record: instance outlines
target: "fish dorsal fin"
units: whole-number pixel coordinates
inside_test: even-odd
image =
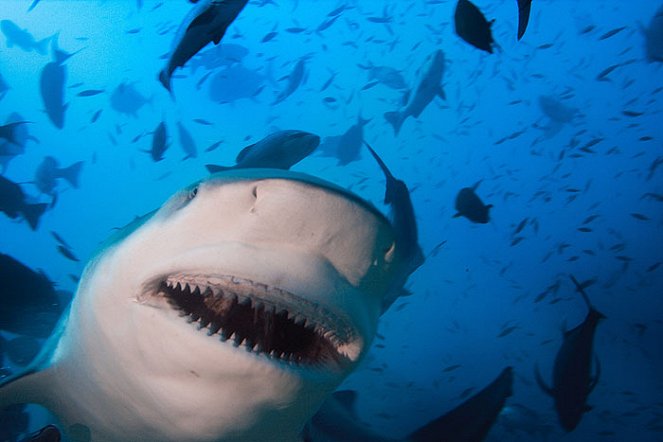
[[[482,180],[477,181],[474,185],[473,185],[471,189],[474,191],[476,191],[480,184],[481,184]]]
[[[245,147],[237,154],[236,158],[236,162],[238,163],[244,160],[247,155],[248,155],[255,145],[255,143]]]
[[[340,404],[347,409],[355,416],[355,405],[357,397],[357,392],[352,390],[344,390],[338,391],[333,393],[333,398]]]

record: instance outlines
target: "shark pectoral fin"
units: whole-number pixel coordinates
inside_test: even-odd
[[[588,391],[591,393],[598,383],[601,373],[601,367],[600,362],[597,355],[595,355],[596,370],[595,374],[591,380]]]
[[[543,391],[550,396],[554,396],[554,390],[548,386],[546,384],[541,375],[541,374],[537,364],[535,367],[535,375],[537,383],[542,390]]]

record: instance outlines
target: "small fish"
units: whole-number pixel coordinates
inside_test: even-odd
[[[642,214],[638,213],[632,213],[630,214],[633,218],[644,221],[649,221],[650,219],[650,218]]]
[[[586,233],[592,232],[592,229],[588,227],[580,227],[576,229],[578,230],[578,231]]]
[[[506,336],[510,334],[518,328],[520,328],[518,326],[514,325],[512,326],[504,327],[501,332],[496,336],[499,338],[501,338]]]
[[[213,123],[207,120],[201,118],[197,118],[193,120],[193,121],[199,124],[207,126],[212,126],[213,124]]]
[[[627,26],[623,26],[611,30],[605,33],[599,37],[599,40],[604,40],[609,38],[617,34],[627,28],[625,27]]]
[[[61,244],[58,244],[57,249],[64,257],[70,260],[75,262],[79,262],[80,260],[75,256],[71,250]]]
[[[82,97],[89,97],[101,94],[105,92],[105,90],[95,89],[87,89],[89,90],[85,90],[78,93],[77,96]]]

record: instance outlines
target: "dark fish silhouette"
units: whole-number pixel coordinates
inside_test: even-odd
[[[6,331],[17,334],[40,338],[48,337],[59,318],[64,308],[57,293],[54,289],[53,283],[43,274],[35,271],[8,255],[0,253],[0,278],[3,282],[0,287],[0,329]]]
[[[18,136],[17,135],[17,130],[19,126],[23,124],[28,123],[27,121],[20,121],[8,123],[4,125],[0,125],[0,139],[3,139],[11,143],[15,144],[19,144]]]
[[[520,40],[523,36],[527,28],[529,20],[531,5],[532,0],[517,0],[518,6],[518,30],[517,39]]]
[[[53,425],[49,425],[32,434],[28,438],[20,440],[22,442],[61,442],[61,434],[59,430]]]
[[[435,420],[433,425],[431,424],[413,433],[408,440],[417,441],[423,441],[434,440],[448,442],[478,442],[484,439],[503,408],[507,398],[512,395],[513,371],[512,367],[506,367],[490,384],[442,417]]]
[[[47,54],[47,46],[49,38],[44,38],[43,40],[37,41],[35,39],[26,29],[21,29],[20,27],[10,20],[2,20],[0,23],[0,29],[6,37],[6,45],[10,48],[15,45],[19,47],[24,51],[29,52],[33,50],[43,55]]]
[[[137,111],[146,104],[151,102],[153,98],[147,98],[140,93],[132,84],[128,83],[122,82],[112,92],[110,99],[111,106],[115,111],[136,117],[137,117]]]
[[[491,29],[494,20],[488,21],[480,10],[472,3],[468,0],[459,0],[456,7],[454,17],[455,30],[456,34],[468,43],[477,48],[490,53],[494,52],[492,46],[494,42]]]
[[[158,125],[153,134],[151,149],[145,152],[150,154],[153,161],[157,162],[162,160],[164,158],[163,155],[169,146],[168,145],[168,140],[167,129],[164,121],[161,121]]]
[[[552,387],[547,386],[537,367],[535,371],[537,382],[543,391],[554,398],[555,406],[561,426],[567,431],[573,431],[580,421],[583,414],[591,409],[587,404],[588,397],[597,384],[600,376],[600,366],[597,359],[596,375],[592,376],[591,370],[593,351],[593,340],[596,328],[600,320],[606,317],[592,306],[584,289],[596,281],[592,280],[581,284],[571,274],[571,279],[584,300],[589,310],[587,316],[579,325],[572,329],[564,332],[563,341],[554,362]]]
[[[41,72],[40,81],[40,90],[46,113],[51,121],[57,128],[62,129],[64,126],[65,113],[68,107],[64,102],[64,95],[67,72],[64,62],[74,54],[67,53],[58,49],[56,36],[52,42],[53,60],[46,65]]]
[[[475,190],[479,187],[480,181],[470,188],[467,187],[460,190],[456,198],[455,205],[456,212],[453,216],[453,218],[463,216],[475,223],[480,223],[484,224],[489,222],[489,210],[492,206],[492,204],[484,205],[480,198],[476,195]]]
[[[221,166],[209,164],[205,166],[211,174],[229,169],[246,168],[267,168],[288,169],[309,155],[316,149],[320,142],[319,136],[304,131],[294,130],[282,130],[269,135],[257,142],[242,149],[236,158],[236,166]]]
[[[398,283],[399,287],[390,295],[386,297],[383,303],[383,308],[385,311],[402,292],[402,287],[410,274],[423,264],[425,258],[418,241],[418,230],[413,206],[411,200],[409,191],[405,182],[394,177],[389,170],[386,165],[369,144],[364,142],[385,175],[386,185],[384,203],[391,205],[392,221],[395,233],[396,250],[405,267],[403,273],[404,278]]]
[[[356,392],[347,390],[335,392],[321,407],[305,427],[303,434],[303,442],[406,442],[478,442],[483,440],[503,407],[507,397],[511,396],[512,392],[513,373],[511,367],[507,367],[492,383],[450,412],[427,423],[401,439],[380,434],[368,426],[361,423],[354,409],[357,396]]]
[[[657,9],[657,10],[652,18],[648,27],[646,28],[642,27],[642,31],[645,37],[645,48],[648,62],[663,62],[663,5]]]
[[[159,80],[170,93],[171,89],[171,76],[176,68],[184,66],[188,60],[211,42],[218,44],[223,37],[227,29],[248,2],[248,0],[226,0],[220,1],[204,0],[199,2],[181,24],[174,41],[171,53],[165,66],[159,75]]]
[[[46,209],[48,205],[43,203],[34,204],[26,202],[26,197],[21,188],[20,185],[0,175],[0,211],[5,213],[9,217],[14,219],[21,215],[28,223],[33,230],[37,229],[40,218]]]
[[[297,90],[304,80],[306,72],[305,68],[305,64],[307,57],[303,57],[299,59],[290,75],[287,76],[288,83],[285,89],[279,93],[275,100],[272,104],[278,104],[284,100]]]
[[[55,195],[56,179],[65,179],[73,188],[79,188],[79,177],[83,164],[82,160],[67,167],[60,167],[58,162],[53,156],[46,156],[37,168],[35,175],[35,183],[38,189],[44,194]]]

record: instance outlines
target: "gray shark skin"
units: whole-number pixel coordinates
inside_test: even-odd
[[[560,424],[567,432],[574,430],[580,422],[583,414],[591,409],[587,404],[587,399],[597,384],[600,376],[600,367],[597,360],[597,371],[595,375],[591,376],[591,369],[593,353],[593,340],[597,325],[605,316],[592,306],[584,290],[584,286],[571,276],[572,281],[583,298],[589,310],[585,319],[576,327],[564,332],[563,342],[556,356],[553,369],[553,381],[552,388],[546,385],[537,367],[535,371],[537,382],[544,392],[553,397]]]
[[[480,442],[484,439],[506,403],[506,399],[512,395],[513,373],[512,367],[507,367],[486,387],[449,412],[429,422],[403,438],[394,438],[381,434],[361,423],[354,410],[354,403],[356,399],[356,393],[352,391],[340,391],[335,393],[328,399],[305,427],[304,442],[472,442]]]
[[[171,76],[175,69],[183,66],[196,54],[211,42],[218,44],[223,37],[227,29],[248,2],[248,0],[201,0],[196,5],[181,24],[173,43],[173,48],[166,64],[159,75],[159,80],[166,89],[171,93]]]
[[[15,403],[39,403],[54,413],[63,432],[73,442],[157,441],[170,442],[264,441],[301,441],[305,423],[362,359],[375,335],[383,300],[398,267],[392,225],[379,211],[352,193],[312,176],[274,169],[239,169],[213,175],[176,193],[158,210],[138,219],[110,239],[86,267],[71,305],[42,351],[24,372],[0,382],[0,409]]]
[[[442,50],[437,50],[428,56],[426,65],[421,70],[421,75],[415,92],[405,108],[399,111],[388,112],[384,114],[385,119],[393,126],[395,135],[397,136],[404,121],[411,116],[418,118],[421,113],[436,96],[446,99],[445,95],[441,85],[442,78],[444,71],[445,58]]]

